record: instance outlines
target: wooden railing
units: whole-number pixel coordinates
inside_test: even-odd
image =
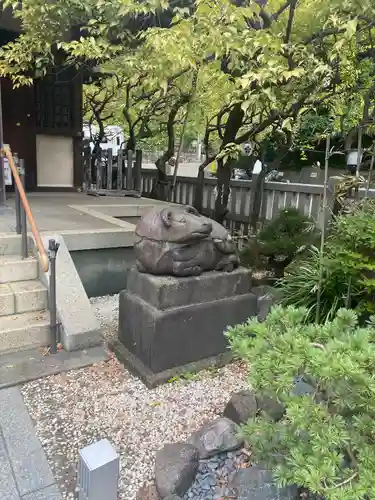
[[[254,210],[253,198],[256,193],[260,195],[259,200],[258,217],[261,222],[274,218],[281,209],[292,207],[299,209],[302,213],[318,220],[323,190],[323,186],[308,184],[272,182],[264,182],[262,186],[253,185],[252,181],[242,180],[231,180],[231,185],[230,197],[228,205],[229,213],[227,219],[243,223],[249,223]],[[193,204],[195,187],[197,182],[196,178],[178,176],[172,202],[183,204]],[[214,212],[216,193],[217,178],[205,178],[203,193],[203,210],[209,214]],[[142,169],[142,194],[147,196],[151,191],[157,176],[157,169]]]
[[[260,184],[245,180],[231,180],[230,185],[231,190],[228,205],[229,212],[225,221],[226,227],[235,235],[246,238],[253,230],[254,220],[261,224],[276,217],[281,209],[295,208],[316,221],[319,228],[326,222],[323,216],[322,206],[323,186],[318,184],[287,183],[279,182],[264,182]],[[197,178],[178,176],[172,201],[179,204],[193,204]],[[209,216],[213,216],[215,207],[216,190],[217,178],[205,178],[204,182],[202,206],[204,213]],[[157,177],[157,169],[142,169],[142,195],[147,197],[150,193]],[[368,197],[375,198],[375,189],[366,191]],[[366,189],[359,189],[359,196],[363,198]],[[332,189],[330,183],[330,194]],[[332,181],[336,178],[332,177]]]
[[[30,207],[25,193],[24,187],[21,181],[18,170],[15,163],[13,156],[9,148],[3,148],[1,152],[8,160],[10,168],[11,169],[15,184],[15,188],[18,190],[18,194],[35,240],[38,252],[39,252],[41,265],[44,272],[47,272],[49,268],[49,260],[47,255],[38,230]],[[25,237],[27,237],[27,228],[25,227],[22,229],[25,233]]]

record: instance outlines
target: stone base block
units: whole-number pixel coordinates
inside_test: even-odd
[[[120,292],[119,317],[119,339],[128,352],[153,374],[166,371],[220,355],[227,352],[227,343],[223,333],[227,326],[244,322],[251,316],[257,316],[257,297],[250,292],[251,282],[249,270],[241,269],[233,273],[208,273],[192,278],[176,278],[149,276],[132,269],[128,283],[128,289]]]

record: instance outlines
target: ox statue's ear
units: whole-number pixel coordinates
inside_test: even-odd
[[[161,219],[163,223],[166,228],[170,228],[172,224],[172,213],[170,209],[166,208],[165,208],[161,210],[160,215]]]
[[[186,206],[186,209],[187,213],[190,213],[199,217],[200,215],[198,211],[192,206],[188,206],[190,205]]]

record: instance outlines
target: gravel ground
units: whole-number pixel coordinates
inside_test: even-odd
[[[79,449],[99,439],[108,438],[120,455],[121,467],[119,500],[134,500],[138,489],[152,479],[155,452],[167,442],[177,442],[185,439],[202,424],[220,414],[232,393],[246,387],[246,371],[243,365],[235,363],[218,370],[201,372],[196,376],[166,384],[150,391],[141,382],[122,367],[115,357],[111,356],[109,361],[86,368],[38,380],[24,385],[21,390],[26,404],[57,480],[61,487],[64,500],[74,499],[77,455]],[[91,301],[104,330],[104,339],[108,340],[117,334],[117,322],[118,296],[95,299]]]
[[[239,469],[249,466],[249,457],[239,450],[234,452],[222,453],[211,458],[200,461],[198,472],[194,482],[188,492],[184,495],[183,500],[220,500],[237,498],[236,489],[229,487]]]
[[[118,318],[119,296],[118,294],[115,295],[92,298],[90,300],[95,315],[100,323],[102,330],[103,340],[108,343],[111,340],[117,339],[118,325]]]

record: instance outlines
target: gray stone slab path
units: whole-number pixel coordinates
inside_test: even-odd
[[[18,386],[0,390],[0,500],[63,500],[50,468],[48,462],[40,442],[36,435],[34,427],[25,405]]]

